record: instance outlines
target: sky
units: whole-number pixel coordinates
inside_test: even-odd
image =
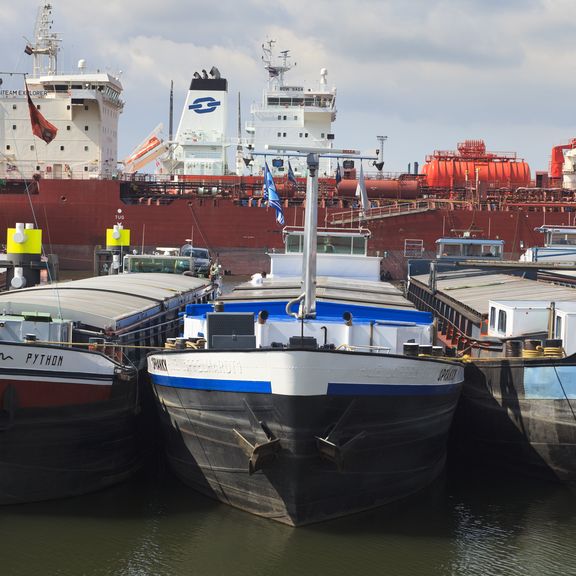
[[[119,158],[127,156],[161,121],[168,131],[170,84],[174,82],[174,123],[176,128],[193,72],[216,66],[229,83],[230,137],[236,136],[238,93],[243,123],[248,119],[250,104],[261,100],[267,76],[261,60],[263,42],[274,39],[278,50],[290,50],[294,67],[285,77],[291,83],[317,86],[321,67],[328,69],[328,86],[337,88],[337,119],[333,126],[335,148],[355,148],[372,155],[378,146],[377,136],[388,136],[384,146],[385,171],[406,171],[409,163],[422,163],[435,150],[454,150],[459,141],[482,138],[490,151],[514,152],[529,163],[532,171],[547,170],[552,147],[576,137],[574,107],[576,35],[573,14],[574,0],[309,0],[164,0],[155,3],[138,0],[99,0],[95,2],[53,0],[53,31],[62,34],[59,71],[75,71],[78,59],[86,59],[87,71],[104,70],[121,76],[125,106],[119,125]],[[25,38],[32,39],[39,0],[0,3],[0,71],[31,72],[32,59],[24,53]]]

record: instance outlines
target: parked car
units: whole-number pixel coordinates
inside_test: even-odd
[[[208,276],[210,268],[210,262],[211,260],[209,250],[206,248],[202,248],[194,247],[189,244],[185,244],[180,251],[181,256],[192,257],[194,260],[194,268],[195,274],[198,274]]]

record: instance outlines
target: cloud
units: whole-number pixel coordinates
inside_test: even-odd
[[[390,136],[386,144],[391,169],[400,168],[437,148],[455,147],[457,138],[485,138],[491,148],[516,150],[534,164],[545,167],[551,146],[576,134],[565,102],[573,90],[572,57],[576,48],[576,36],[567,14],[571,13],[573,0],[320,0],[242,0],[224,0],[208,3],[165,0],[160,4],[129,0],[103,0],[78,7],[77,0],[59,0],[54,7],[54,30],[62,33],[61,70],[73,70],[79,58],[85,58],[89,67],[122,73],[126,104],[120,127],[121,154],[129,152],[159,121],[167,122],[169,83],[174,80],[176,120],[194,70],[216,65],[229,82],[231,137],[236,133],[235,111],[238,92],[241,96],[243,121],[248,119],[249,105],[261,97],[266,78],[261,59],[261,45],[268,38],[276,39],[278,50],[289,49],[294,67],[287,78],[294,82],[318,83],[320,68],[328,68],[328,83],[338,87],[338,118],[334,127],[340,147],[376,147],[376,133]],[[14,70],[30,69],[30,58],[23,54],[24,38],[32,36],[38,0],[22,0],[0,6],[0,17],[6,32],[0,36],[4,66]]]

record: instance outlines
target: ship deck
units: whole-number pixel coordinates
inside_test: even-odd
[[[414,305],[404,297],[401,291],[390,283],[384,282],[350,279],[327,276],[318,276],[316,290],[316,298],[323,301],[356,303],[360,305],[379,306],[391,308],[414,309]],[[262,300],[266,301],[275,300],[288,300],[296,298],[302,293],[301,279],[296,277],[287,277],[277,278],[267,277],[262,279],[261,284],[259,279],[238,285],[231,293],[223,296],[221,300],[247,301]]]
[[[489,311],[489,301],[507,300],[520,301],[540,301],[544,299],[554,301],[574,301],[576,294],[574,289],[503,273],[491,273],[469,269],[443,272],[437,277],[435,294],[437,298],[462,306],[478,316],[487,315]],[[411,277],[410,281],[430,292],[429,281],[429,273]]]
[[[62,318],[66,320],[80,322],[95,329],[117,331],[158,313],[181,306],[186,294],[199,292],[210,287],[210,280],[187,276],[170,274],[168,282],[165,274],[147,273],[149,274],[126,274],[103,276],[39,286],[0,293],[0,308],[7,314],[22,314],[29,311],[49,313],[52,318]]]

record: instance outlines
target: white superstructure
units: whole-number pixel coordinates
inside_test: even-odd
[[[23,73],[14,73],[11,77],[13,83],[10,87],[3,83],[0,87],[0,177],[30,177],[36,173],[45,178],[110,178],[116,174],[118,141],[118,121],[123,108],[121,97],[122,85],[118,77],[102,71],[88,72],[84,60],[78,61],[78,71],[70,73],[59,73],[56,62],[61,38],[51,30],[52,23],[51,18],[52,6],[47,1],[39,9],[35,30],[35,41],[26,46],[25,52],[33,57],[33,75],[26,78]],[[42,115],[59,130],[55,138],[49,145],[32,134],[26,90]]]
[[[234,145],[237,150],[235,172],[239,175],[249,174],[261,175],[263,170],[265,146],[312,146],[316,148],[330,150],[334,139],[332,124],[336,118],[336,90],[328,88],[326,68],[321,70],[319,84],[314,87],[285,83],[285,75],[291,68],[289,51],[282,51],[278,62],[273,52],[274,41],[268,41],[263,47],[263,61],[268,74],[268,81],[261,100],[250,107],[250,120],[246,122],[244,134],[235,139],[227,133],[228,103],[228,84],[217,68],[194,73],[182,112],[175,137],[170,143],[170,151],[161,159],[162,172],[178,176],[201,175],[224,175],[229,173],[227,151]],[[265,157],[274,176],[286,176],[288,172],[287,156],[272,153]],[[293,156],[289,159],[295,176],[307,176],[306,158]],[[323,158],[320,167],[320,176],[333,173],[332,160]]]
[[[320,69],[320,79],[317,87],[307,87],[297,84],[286,84],[285,75],[292,67],[288,50],[282,51],[278,62],[273,52],[274,41],[269,41],[263,45],[263,61],[268,74],[268,81],[260,103],[253,104],[250,111],[252,117],[245,125],[247,149],[246,153],[249,158],[250,151],[263,152],[266,145],[273,149],[276,145],[314,147],[320,149],[331,150],[334,137],[332,125],[336,118],[336,89],[328,87],[326,68]],[[268,164],[274,176],[286,175],[288,171],[286,156],[272,155],[268,159]],[[306,157],[294,157],[289,160],[295,175],[302,177],[307,176]],[[331,165],[332,160],[320,157],[319,176],[330,175],[333,171]],[[263,158],[255,155],[251,172],[256,175],[262,171]]]

